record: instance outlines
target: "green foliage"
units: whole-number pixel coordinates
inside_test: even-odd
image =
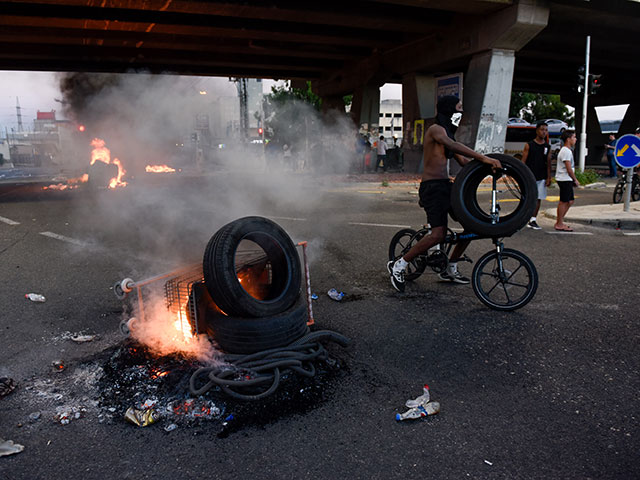
[[[595,170],[591,169],[587,169],[583,171],[585,172],[581,172],[577,170],[574,172],[578,180],[581,185],[586,185],[597,182],[600,178],[599,174]]]
[[[383,180],[381,184],[382,187],[389,187],[389,184],[388,180]]]
[[[556,118],[564,121],[571,125],[574,123],[574,114],[569,112],[567,105],[562,102],[559,95],[544,94],[524,92],[512,92],[509,115],[511,117],[520,117],[529,122],[533,122],[540,119],[551,118]]]

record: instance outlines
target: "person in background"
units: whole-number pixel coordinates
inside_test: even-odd
[[[574,159],[572,150],[576,144],[577,138],[574,130],[565,130],[561,137],[564,142],[564,145],[558,154],[555,178],[560,189],[560,198],[557,209],[557,219],[554,227],[556,231],[573,232],[572,228],[564,223],[564,218],[571,205],[574,203],[574,197],[573,186],[578,187],[579,183],[574,172]]]
[[[614,134],[609,134],[609,141],[605,145],[609,167],[609,177],[613,178],[617,176],[617,171],[615,158],[614,154],[616,139]]]
[[[541,230],[541,228],[537,223],[537,215],[541,205],[541,201],[547,198],[547,188],[551,182],[551,148],[547,141],[548,131],[548,125],[544,122],[538,122],[536,126],[536,135],[535,139],[525,144],[522,160],[529,168],[535,176],[537,187],[537,203],[535,211],[527,226],[535,230]]]
[[[383,172],[386,172],[387,168],[387,160],[386,156],[387,152],[387,148],[388,148],[383,135],[381,135],[377,144],[377,158],[375,171],[377,171],[381,163]]]

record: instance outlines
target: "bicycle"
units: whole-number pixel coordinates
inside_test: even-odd
[[[613,198],[613,203],[621,203],[623,199],[624,193],[626,189],[626,176],[627,178],[626,170],[623,171],[625,172],[620,176],[616,185],[614,189]],[[636,201],[640,200],[640,178],[637,172],[635,170],[632,177],[632,183],[631,200]]]
[[[436,273],[442,273],[448,268],[450,252],[458,242],[491,238],[496,248],[484,254],[475,265],[472,274],[471,281],[474,292],[481,302],[493,309],[501,311],[513,311],[526,305],[535,295],[538,285],[538,275],[534,264],[526,255],[515,249],[504,248],[503,242],[499,238],[480,235],[465,231],[458,233],[448,229],[444,241],[440,244],[433,247],[425,254],[417,256],[407,267],[404,281],[414,281],[429,267]],[[419,241],[430,232],[430,226],[426,225],[418,231],[408,228],[398,231],[392,239],[389,248],[389,259],[394,261],[404,255]],[[472,262],[465,254],[460,260]]]

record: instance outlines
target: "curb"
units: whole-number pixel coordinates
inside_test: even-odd
[[[565,221],[568,223],[575,223],[585,225],[604,227],[610,227],[616,229],[640,229],[640,217],[637,219],[605,218],[586,218],[574,217],[570,215],[565,216]],[[557,218],[557,214],[555,209],[548,209],[543,212],[544,217],[556,220]]]

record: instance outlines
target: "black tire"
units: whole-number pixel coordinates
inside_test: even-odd
[[[96,161],[93,165],[89,166],[87,171],[88,175],[88,185],[90,189],[104,188],[108,188],[112,178],[117,178],[118,174],[118,169],[117,165],[111,164],[107,164],[101,161]]]
[[[294,307],[282,313],[276,315],[259,318],[243,318],[226,316],[212,310],[208,311],[206,318],[207,331],[223,351],[234,354],[248,354],[288,345],[308,333],[307,320],[307,307],[303,301],[299,301]]]
[[[624,179],[620,179],[617,183],[614,189],[613,196],[613,202],[614,204],[621,203],[622,200],[625,187]]]
[[[389,246],[389,261],[394,261],[400,258],[423,237],[416,236],[417,231],[407,228],[397,232],[392,239]],[[421,261],[419,256],[408,264],[406,271],[405,278],[406,281],[412,281],[416,279],[424,272],[426,265]]]
[[[493,175],[490,166],[475,160],[468,163],[457,176],[452,189],[451,206],[456,217],[466,230],[485,236],[498,237],[511,235],[526,225],[535,210],[537,198],[536,180],[529,168],[522,162],[510,156],[501,154],[490,154],[489,157],[497,159],[501,162],[504,169],[503,175],[505,192],[512,198],[517,199],[518,203],[508,214],[499,216],[498,223],[492,224],[489,208],[483,208],[478,200],[478,189],[485,177]]]
[[[261,217],[246,217],[234,221],[223,227],[212,237],[206,248],[203,261],[203,270],[206,286],[215,303],[227,314],[234,317],[262,317],[276,315],[290,308],[300,296],[301,269],[297,250],[291,239],[281,227],[271,220]],[[238,277],[240,271],[258,271],[267,279],[257,285],[261,293],[258,297],[244,289]],[[238,249],[242,241],[251,241],[259,247],[254,257],[242,262],[237,261],[236,254],[241,253]]]
[[[479,259],[472,272],[472,286],[475,294],[483,303],[493,309],[501,311],[512,311],[520,308],[527,304],[535,295],[538,285],[538,274],[533,262],[525,255],[517,250],[509,249],[504,249],[500,255],[495,251],[488,252]],[[501,275],[497,256],[501,255],[503,274]]]

